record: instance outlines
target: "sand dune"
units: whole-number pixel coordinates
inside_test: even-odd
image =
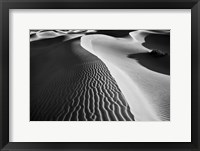
[[[151,30],[146,31],[148,30],[138,30],[136,31],[130,32],[129,34],[133,39],[135,42],[141,43],[141,44],[145,42],[145,38],[149,35],[153,35],[151,34],[156,35],[169,35],[169,31],[162,30],[164,31],[160,30],[155,31]]]
[[[144,45],[146,41],[147,36],[156,34],[159,35],[170,35],[165,31],[158,33],[154,31],[139,31],[129,32],[132,39],[128,38],[117,38],[100,34],[87,35],[81,37],[81,46],[99,58],[105,63],[109,70],[111,74],[114,78],[128,103],[130,107],[135,119],[139,121],[149,121],[170,120],[170,87],[169,66],[165,65],[168,63],[169,64],[169,50],[167,55],[168,58],[162,59],[156,58],[149,53],[153,51]],[[147,65],[153,63],[152,67]],[[145,56],[137,56],[140,54],[145,55]],[[160,70],[165,67],[164,71]]]
[[[95,33],[97,31],[93,30],[31,30],[30,33],[30,42],[35,41],[47,39],[50,39],[62,36],[65,37],[65,40],[68,40],[80,37],[84,35],[85,34]]]
[[[30,52],[31,58],[30,62],[31,66],[31,113],[30,117],[31,121],[53,121],[57,120],[74,121],[133,121],[134,117],[130,110],[130,108],[116,82],[110,73],[110,72],[106,66],[99,58],[85,50],[80,45],[80,38],[76,38],[65,41],[62,36],[58,36],[39,40],[31,42],[31,48]]]
[[[170,51],[169,30],[164,30],[160,31],[152,30],[148,31],[144,30],[129,31],[93,30],[32,30],[30,33],[30,42],[31,88],[31,113],[30,117],[31,121],[53,121],[57,120],[74,121],[131,121],[135,120],[140,121],[151,121],[170,120]],[[153,50],[159,50],[166,55],[156,55]]]
[[[48,31],[38,31],[40,32],[33,33],[31,34],[30,39],[31,43],[33,41],[37,41],[42,40],[51,39],[59,37],[65,37],[64,41],[65,40],[68,40],[73,39],[79,37],[80,37],[84,34],[75,34],[71,35],[73,34],[68,34],[68,32]]]

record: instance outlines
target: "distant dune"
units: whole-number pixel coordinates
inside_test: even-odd
[[[131,109],[131,111],[134,116],[135,120],[140,121],[151,121],[170,120],[170,70],[169,31],[158,31],[160,32],[153,31],[138,30],[129,33],[130,37],[118,38],[101,34],[86,35],[81,37],[81,46],[89,52],[93,54],[102,60],[105,64],[116,81]],[[151,54],[152,49],[158,49],[164,52],[166,55],[161,57],[157,57]],[[160,41],[163,41],[164,43],[159,44]]]
[[[115,80],[111,75],[106,65],[97,57],[80,46],[80,36],[83,36],[83,31],[79,31],[63,34],[57,31],[45,31],[41,32],[31,33],[36,35],[36,38],[31,40],[30,47],[30,68],[31,66],[30,75],[31,75],[30,80],[31,91],[30,102],[30,120],[33,121],[77,121],[133,121],[135,116],[131,113],[129,105],[125,99]],[[63,32],[69,32],[68,30]],[[88,31],[84,32],[88,34]]]
[[[66,38],[64,39],[67,40],[83,36],[85,34],[95,33],[97,31],[93,30],[31,30],[30,33],[30,42],[35,41],[47,39],[51,39],[56,38],[61,36]]]

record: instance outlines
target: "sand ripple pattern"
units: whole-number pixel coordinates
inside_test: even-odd
[[[65,73],[58,77],[43,90],[39,97],[31,102],[35,102],[31,105],[31,121],[133,121],[134,117],[130,110],[130,108],[125,99],[116,82],[105,65],[101,60],[96,60],[98,61],[87,62],[83,64],[77,64],[66,70]]]

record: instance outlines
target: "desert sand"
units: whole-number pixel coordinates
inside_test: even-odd
[[[170,121],[170,30],[31,30],[30,34],[30,121],[135,121]]]
[[[54,31],[37,31],[31,34],[33,38],[30,43],[30,86],[30,120],[33,121],[134,121],[134,115],[130,112],[130,107],[123,95],[116,82],[104,62],[94,55],[83,48],[80,44],[80,37],[89,32],[87,31],[60,31],[62,32]]]
[[[81,37],[81,46],[89,52],[93,54],[103,61],[107,67],[113,77],[116,81],[118,85],[130,107],[131,111],[134,116],[135,120],[140,121],[164,121],[170,119],[170,73],[169,32],[167,31],[162,31],[158,32],[154,31],[137,30],[129,33],[130,36],[126,37],[119,38],[102,34],[85,35]],[[166,55],[162,57],[156,57],[151,54],[152,49],[160,49],[166,53]]]

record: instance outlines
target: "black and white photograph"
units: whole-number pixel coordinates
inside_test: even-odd
[[[131,29],[101,29],[30,29],[30,121],[137,121],[170,121],[170,29]]]

